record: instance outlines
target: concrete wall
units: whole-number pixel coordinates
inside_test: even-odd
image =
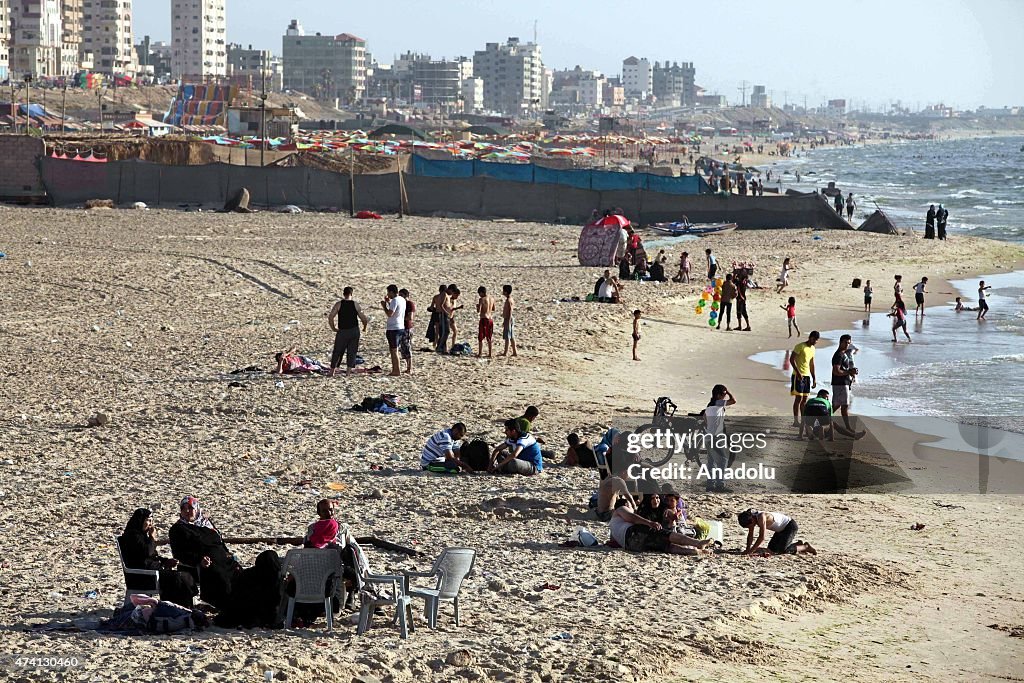
[[[45,193],[37,161],[44,153],[44,144],[42,139],[24,135],[0,135],[0,199],[13,199],[43,197]]]
[[[485,217],[506,217],[529,221],[584,223],[593,210],[620,207],[631,220],[644,224],[679,220],[683,215],[698,223],[733,222],[744,228],[781,228],[786,227],[851,228],[821,196],[771,197],[666,194],[642,190],[598,191],[555,185],[498,180],[486,177],[452,178],[405,176],[410,213],[424,215],[441,213]],[[51,198],[56,205],[80,204],[92,198],[109,198],[122,205],[141,200],[152,206],[202,205],[218,207],[241,186],[249,189],[253,208],[291,204],[308,207],[348,209],[349,203],[348,176],[309,168],[259,168],[218,164],[202,166],[169,166],[133,161],[100,164],[43,158],[42,175]],[[399,183],[397,174],[357,175],[355,179],[356,208],[395,214],[399,209]]]

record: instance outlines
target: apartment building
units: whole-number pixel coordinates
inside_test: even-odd
[[[227,75],[233,77],[249,77],[254,88],[262,88],[264,75],[266,79],[266,87],[268,91],[278,91],[282,89],[283,67],[281,59],[275,56],[268,50],[253,49],[252,45],[245,47],[239,44],[227,44]]]
[[[622,74],[622,83],[626,97],[642,99],[653,93],[653,69],[648,59],[631,56],[623,61]]]
[[[766,91],[765,85],[754,85],[750,100],[750,107],[766,108],[770,108],[772,105],[771,97]]]
[[[38,78],[60,74],[61,28],[61,6],[59,0],[11,0],[9,12],[10,40],[8,51],[9,68],[12,76],[19,79],[28,76]]]
[[[80,70],[82,61],[83,13],[83,0],[61,0],[61,37],[58,55],[59,73],[63,76],[72,76]]]
[[[282,55],[284,72],[283,76],[284,88],[298,90],[322,99],[338,99],[347,104],[352,104],[363,98],[366,88],[366,40],[347,33],[336,35],[307,35],[298,20],[292,20],[283,39]]]
[[[9,54],[10,0],[0,0],[0,82],[6,81],[9,77]]]
[[[652,72],[652,92],[657,99],[659,106],[676,106],[693,104],[696,100],[695,71],[693,63],[666,62],[662,64],[655,62]]]
[[[83,61],[88,61],[90,52],[94,71],[113,75],[134,75],[136,70],[135,48],[133,42],[132,0],[82,0],[82,44]]]
[[[202,82],[210,78],[226,76],[228,71],[225,0],[171,0],[172,34],[172,77],[187,82]]]
[[[547,102],[550,81],[544,69],[540,46],[534,43],[521,43],[517,37],[510,37],[505,44],[488,43],[484,50],[475,52],[473,60],[473,75],[483,79],[484,109],[507,114],[518,115],[544,107]]]

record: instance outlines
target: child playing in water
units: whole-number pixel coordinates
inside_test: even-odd
[[[870,280],[867,280],[863,289],[864,297],[864,312],[871,314],[872,297],[873,291]]]
[[[893,343],[897,343],[897,330],[902,328],[909,344],[912,340],[907,330],[906,313],[905,303],[900,299],[895,302],[890,313],[887,317],[893,317],[892,331]]]
[[[796,318],[796,302],[795,297],[789,297],[787,305],[782,305],[779,307],[786,311],[789,333],[788,337],[792,337],[794,329],[799,337],[800,333]]]

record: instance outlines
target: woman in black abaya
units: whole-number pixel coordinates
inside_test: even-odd
[[[160,599],[188,608],[192,607],[194,597],[198,592],[193,576],[186,572],[174,570],[178,563],[175,559],[161,558],[156,551],[155,530],[150,510],[141,507],[134,512],[118,540],[125,567],[131,569],[159,570]],[[142,588],[138,584],[132,585],[139,578],[128,574],[125,578],[128,589]]]
[[[187,495],[181,502],[179,520],[170,528],[169,537],[172,554],[180,563],[194,569],[198,576],[201,599],[219,609],[227,605],[234,575],[242,569],[223,542],[220,534],[202,512],[198,499]]]

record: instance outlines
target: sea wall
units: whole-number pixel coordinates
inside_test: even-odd
[[[643,224],[678,220],[685,215],[692,223],[734,222],[745,228],[773,228],[804,227],[849,229],[850,225],[837,215],[822,196],[774,197],[669,194],[642,189],[602,191],[542,183],[526,183],[485,177],[445,178],[408,175],[404,177],[410,213],[419,215],[452,214],[480,217],[500,217],[534,221],[580,223],[586,221],[594,209],[621,208],[630,219]],[[99,163],[78,162],[44,157],[41,161],[42,180],[55,206],[79,205],[89,199],[108,198],[121,205],[141,201],[151,206],[203,205],[218,206],[241,187],[249,189],[253,208],[291,204],[307,207],[347,209],[350,203],[348,176],[311,168],[244,167],[222,164],[199,166],[168,166],[138,161]],[[398,174],[355,175],[355,209],[392,213],[399,211],[400,189]]]

